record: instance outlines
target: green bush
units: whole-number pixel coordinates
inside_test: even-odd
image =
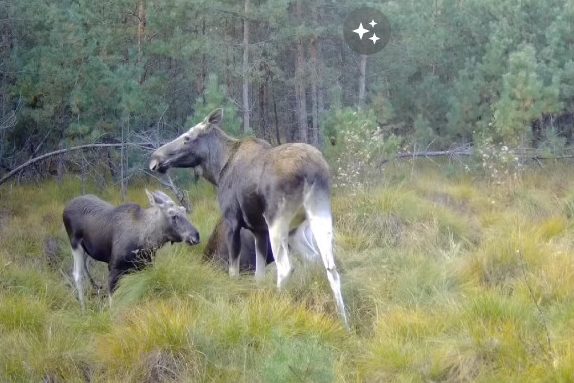
[[[328,156],[334,165],[337,185],[344,187],[349,186],[360,186],[368,183],[369,176],[379,172],[380,162],[396,153],[403,139],[391,134],[384,134],[377,122],[375,114],[371,111],[356,111],[350,108],[344,108],[331,114],[324,124],[324,133],[334,145],[326,150]]]

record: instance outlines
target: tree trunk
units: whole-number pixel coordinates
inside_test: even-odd
[[[248,83],[249,57],[248,55],[249,51],[249,23],[247,18],[249,13],[250,0],[244,0],[244,7],[243,30],[243,63],[242,67],[243,85],[242,89],[243,107],[243,123],[242,132],[245,133],[250,132],[250,121],[249,98],[249,81]]]
[[[139,0],[138,5],[137,16],[138,20],[137,39],[138,56],[137,57],[138,63],[140,63],[142,58],[142,45],[145,38],[145,30],[147,22],[146,14],[145,9],[145,0]]]
[[[319,123],[322,113],[321,113],[323,105],[322,92],[322,77],[323,73],[322,68],[322,61],[320,55],[320,40],[316,34],[311,37],[309,49],[312,66],[311,80],[312,114],[312,129],[311,142],[314,146],[319,147],[321,146],[320,137],[320,123]],[[319,27],[318,6],[311,6],[311,12],[313,23],[315,28]]]
[[[320,119],[324,116],[325,105],[324,96],[325,92],[324,75],[324,66],[322,52],[322,48],[321,39],[317,39],[317,79],[318,83],[317,96],[317,103],[318,133],[318,143],[319,147],[323,147],[323,136],[321,133]],[[317,26],[320,22],[320,16],[316,15],[315,14]]]
[[[264,64],[261,72],[264,73],[265,79],[264,81],[262,80],[259,86],[259,119],[260,133],[262,138],[266,140],[270,140],[270,135],[268,134],[267,123],[267,107],[268,91],[269,77],[268,70]]]
[[[360,60],[360,67],[359,84],[358,107],[359,110],[363,108],[364,106],[366,90],[366,73],[367,55],[361,55]]]
[[[232,89],[231,74],[230,51],[229,44],[226,44],[225,47],[225,67],[224,74],[226,86],[228,91]],[[226,17],[225,22],[225,28],[226,42],[229,37],[233,38],[233,32],[232,23],[227,22],[229,21]],[[229,25],[231,24],[231,28]]]
[[[297,119],[298,131],[298,140],[301,142],[308,142],[307,112],[306,99],[306,89],[304,77],[305,67],[304,69],[305,61],[304,45],[302,39],[298,37],[297,41],[296,52],[295,78]],[[298,23],[302,23],[302,0],[296,0],[296,15]]]
[[[277,145],[280,145],[281,143],[280,133],[279,128],[279,122],[277,109],[277,105],[273,83],[273,81],[271,78],[271,96],[273,104],[274,120],[274,125]]]
[[[202,101],[205,106],[206,100],[204,91],[206,86],[207,68],[206,69],[207,60],[205,52],[205,48],[203,45],[202,49],[201,66],[200,76],[198,78],[196,88],[198,95],[202,96]],[[204,16],[202,19],[201,40],[205,45],[206,33],[206,21]]]
[[[317,147],[319,146],[319,113],[318,108],[319,76],[318,71],[319,63],[317,49],[317,37],[313,36],[310,42],[310,53],[312,65],[311,82],[312,113],[312,130],[310,140],[311,144]]]

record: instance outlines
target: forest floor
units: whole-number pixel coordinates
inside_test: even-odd
[[[176,381],[271,382],[392,381],[405,382],[468,381],[493,382],[574,381],[574,168],[561,164],[525,170],[520,179],[497,184],[447,164],[389,165],[380,184],[361,190],[335,190],[333,205],[335,219],[336,249],[352,330],[346,333],[338,319],[326,276],[320,266],[305,267],[298,262],[286,292],[277,292],[274,286],[275,267],[270,264],[264,285],[257,287],[250,275],[232,281],[225,272],[201,260],[203,247],[218,217],[214,189],[203,182],[189,188],[194,209],[190,218],[201,231],[202,244],[193,248],[180,244],[165,246],[158,254],[155,265],[123,279],[110,310],[106,295],[90,291],[87,312],[82,312],[70,283],[71,256],[60,216],[65,202],[82,192],[78,180],[0,187],[0,382],[121,382],[169,382]],[[89,187],[85,189],[118,204],[118,189]],[[147,205],[143,184],[129,189],[128,200]],[[105,265],[94,265],[96,277],[105,285]]]

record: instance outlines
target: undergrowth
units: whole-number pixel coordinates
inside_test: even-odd
[[[189,187],[193,210],[189,217],[199,229],[203,243],[193,248],[182,244],[166,245],[158,254],[154,266],[123,278],[110,310],[106,294],[89,288],[87,310],[81,312],[70,279],[71,256],[60,216],[66,201],[81,193],[81,185],[72,179],[39,185],[3,186],[0,194],[0,382],[50,381],[55,382],[91,381],[173,382],[206,381],[253,382],[410,381],[481,382],[574,381],[574,240],[574,172],[568,166],[550,165],[543,169],[524,169],[519,178],[497,183],[452,165],[388,165],[380,182],[360,190],[335,189],[333,202],[336,236],[335,247],[352,329],[346,333],[339,321],[323,268],[295,261],[295,272],[285,291],[279,292],[274,288],[275,267],[270,264],[265,281],[258,286],[248,274],[234,281],[216,266],[202,261],[202,249],[219,216],[214,190],[203,182]],[[85,189],[115,203],[120,203],[117,189],[88,184]],[[147,205],[143,184],[130,187],[128,200]],[[94,264],[92,268],[99,283],[106,285],[106,265]]]

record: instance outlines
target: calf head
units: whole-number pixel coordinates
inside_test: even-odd
[[[150,170],[165,173],[170,167],[187,168],[200,166],[208,160],[210,153],[210,144],[212,137],[213,127],[220,125],[223,115],[222,109],[217,109],[212,112],[201,122],[192,127],[188,131],[157,149],[152,154],[149,166]]]
[[[146,190],[147,195],[151,206],[157,208],[160,214],[159,222],[157,223],[159,227],[163,228],[161,235],[163,240],[172,242],[185,242],[190,245],[194,245],[200,243],[199,231],[191,224],[186,215],[186,209],[182,206],[177,205],[168,195],[160,191],[150,192]]]

